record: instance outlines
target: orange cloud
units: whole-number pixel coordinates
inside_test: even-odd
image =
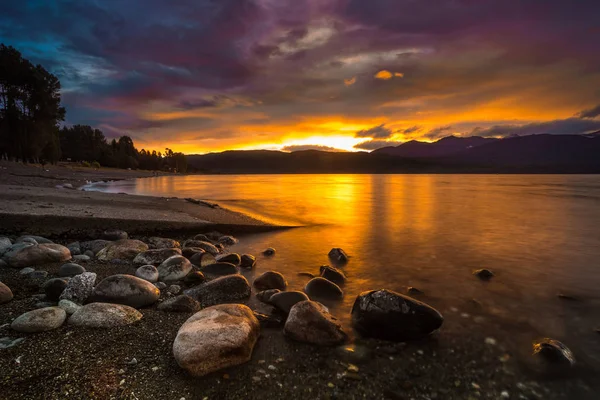
[[[397,72],[393,72],[393,73],[387,70],[382,70],[378,72],[373,76],[377,79],[388,80],[394,77],[404,78],[404,73]]]
[[[344,79],[344,83],[346,86],[350,86],[354,84],[355,83],[357,79],[355,75],[354,77],[353,77],[349,79]]]

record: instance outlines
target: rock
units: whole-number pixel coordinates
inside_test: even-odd
[[[285,321],[283,317],[279,314],[265,314],[254,311],[252,311],[262,327],[279,328]]]
[[[153,249],[145,251],[140,253],[133,259],[133,263],[137,265],[158,265],[162,263],[171,257],[176,256],[181,256],[181,250],[177,248],[162,248],[158,249]]]
[[[207,307],[224,303],[233,303],[248,300],[252,291],[246,278],[240,275],[227,275],[187,290],[184,293],[194,298],[200,302],[203,307]]]
[[[215,257],[218,253],[219,255],[219,250],[212,244],[208,242],[197,240],[186,240],[188,241],[184,242],[184,247],[194,247],[203,249],[205,252],[209,253]]]
[[[59,270],[58,275],[61,277],[72,277],[76,275],[78,275],[84,272],[86,272],[85,268],[80,265],[72,263],[68,263],[63,265],[62,265]]]
[[[416,295],[423,294],[424,292],[417,288],[413,287],[408,287],[407,289],[407,293],[412,295]]]
[[[159,305],[157,309],[161,311],[172,312],[198,312],[201,308],[200,303],[196,300],[189,296],[185,295],[179,295],[179,296],[166,300]]]
[[[206,279],[203,273],[199,271],[193,270],[184,278],[184,283],[191,286],[197,285],[203,283]]]
[[[167,249],[180,248],[181,246],[179,242],[173,239],[157,237],[149,237],[148,242],[149,246],[154,249]]]
[[[0,268],[8,267],[8,264],[2,259],[0,259]]]
[[[391,291],[383,289],[381,290],[363,292],[357,297],[352,309],[352,323],[355,329],[364,337],[371,337],[394,341],[402,341],[423,338],[441,327],[443,320],[442,315],[434,308],[413,298]]]
[[[58,307],[59,307],[64,310],[65,310],[66,314],[70,316],[71,315],[73,314],[82,307],[82,306],[71,301],[69,300],[63,299],[58,302]]]
[[[196,234],[193,239],[196,240],[208,242],[211,242],[211,238],[210,240],[206,235],[202,234]]]
[[[38,271],[34,271],[26,275],[25,275],[27,279],[27,283],[26,281],[27,286],[35,288],[35,287],[39,287],[45,282],[48,275],[48,271],[39,270]]]
[[[269,247],[263,251],[263,255],[267,256],[271,256],[275,254],[276,252],[276,251],[273,247]]]
[[[332,248],[328,254],[329,258],[334,262],[339,264],[343,264],[348,262],[348,256],[343,249],[339,248]]]
[[[4,304],[12,300],[13,298],[13,294],[10,288],[4,284],[5,283],[0,282],[0,304]]]
[[[69,250],[70,251],[72,256],[80,255],[82,251],[81,252],[81,247],[79,242],[74,242],[72,243],[71,243],[66,246]]]
[[[241,364],[250,360],[256,342],[260,332],[260,324],[250,309],[243,305],[224,304],[211,307],[198,312],[188,319],[180,328],[173,344],[173,354],[179,366],[194,376],[202,376],[229,367]]]
[[[54,307],[58,304],[54,301],[41,301],[35,303],[34,306],[37,309],[52,307]]]
[[[241,256],[240,267],[248,269],[254,268],[256,264],[256,258],[252,255],[248,254],[244,254]]]
[[[12,246],[12,242],[9,238],[5,237],[0,237],[0,255],[1,257],[4,253],[6,251]]]
[[[287,292],[283,292],[277,293],[271,296],[269,303],[276,307],[279,310],[286,314],[288,314],[293,306],[298,303],[304,301],[309,300],[309,297],[305,293],[298,291],[291,291]]]
[[[190,258],[190,262],[194,265],[198,267],[202,267],[215,263],[216,261],[215,257],[212,254],[205,252],[201,253],[196,253]]]
[[[67,280],[59,278],[54,278],[45,282],[42,287],[46,296],[48,300],[57,302],[59,299],[62,293],[66,288],[68,284]]]
[[[18,338],[14,339],[14,340],[9,337],[3,337],[1,338],[0,339],[0,349],[4,349],[8,348],[13,347],[22,342],[26,339],[24,338]]]
[[[63,324],[66,319],[66,312],[62,309],[58,307],[48,307],[30,311],[21,315],[11,323],[11,328],[17,332],[30,333],[34,333],[57,329]]]
[[[240,255],[236,253],[229,253],[231,254],[226,254],[217,256],[216,259],[217,262],[222,262],[229,263],[235,265],[240,265],[241,261]]]
[[[205,234],[205,235],[209,240],[210,241],[218,241],[219,238],[226,235],[217,231],[212,231]]]
[[[93,254],[87,254],[91,257],[94,257],[103,249],[111,243],[111,241],[100,239],[95,240],[82,242],[80,244],[81,251],[85,254],[89,251]]]
[[[339,269],[331,266],[324,265],[320,267],[320,276],[338,285],[342,285],[346,282],[346,277],[344,273]]]
[[[96,273],[90,272],[84,272],[84,273],[77,275],[70,279],[65,289],[60,296],[60,300],[69,300],[78,304],[82,304],[92,295],[97,276]]]
[[[46,238],[40,236],[30,235],[25,235],[20,237],[14,242],[17,243],[25,243],[29,242],[35,244],[53,244],[54,242]]]
[[[347,340],[347,336],[338,320],[330,314],[326,308],[319,303],[309,300],[305,300],[294,305],[291,309],[283,330],[285,336],[297,341],[318,345],[329,346],[341,344]]]
[[[88,250],[84,252],[84,256],[86,256],[90,259],[94,258],[95,256],[95,255],[92,250]]]
[[[562,343],[560,341],[548,338],[544,338],[533,343],[533,354],[539,356],[548,362],[561,365],[573,366],[575,363],[575,357],[569,348]]]
[[[115,259],[128,260],[132,260],[140,253],[148,250],[148,246],[144,243],[138,240],[122,239],[124,240],[118,240],[110,243],[104,248],[98,252],[96,256],[99,260],[110,261]]]
[[[127,240],[128,236],[127,232],[120,230],[105,230],[102,235],[102,239],[112,241]]]
[[[76,255],[72,257],[72,260],[76,262],[87,262],[91,260],[91,257],[88,255],[83,254],[81,255]]]
[[[206,252],[202,249],[197,247],[184,247],[182,250],[182,255],[187,258],[190,259],[191,259],[191,257],[197,253],[204,253]]]
[[[339,286],[332,282],[324,278],[321,277],[317,277],[310,280],[306,285],[304,289],[305,292],[310,298],[328,300],[337,300],[343,298],[343,291]]]
[[[230,263],[224,262],[215,262],[217,263],[210,264],[203,267],[200,270],[203,274],[208,275],[215,275],[222,276],[227,275],[238,274],[239,272],[236,266]]]
[[[35,269],[30,267],[28,267],[21,269],[19,272],[20,275],[26,275],[30,274],[30,273],[35,271]]]
[[[103,280],[95,287],[89,302],[103,302],[108,303],[121,304],[133,307],[138,308],[150,305],[156,302],[160,295],[160,291],[153,285],[147,281],[130,275],[122,275],[120,274],[107,277]]]
[[[105,303],[90,303],[82,307],[73,314],[69,319],[68,323],[75,326],[95,328],[110,328],[127,325],[136,322],[142,318],[142,314],[134,308],[125,305]]]
[[[312,273],[308,272],[301,272],[297,273],[298,276],[302,276],[306,277],[311,278],[311,279],[315,277],[316,276]]]
[[[152,265],[145,265],[140,267],[136,270],[135,275],[137,277],[145,280],[152,283],[157,282],[159,278],[159,273],[157,268]]]
[[[157,289],[162,290],[166,289],[167,287],[167,285],[163,282],[157,282],[155,283],[154,284],[154,285]]]
[[[270,300],[270,299],[274,294],[279,293],[282,291],[278,289],[267,289],[269,290],[264,290],[257,293],[256,296],[258,299],[260,301],[268,304]]]
[[[20,268],[56,262],[68,261],[71,257],[70,251],[66,247],[56,244],[44,244],[30,245],[19,243],[14,245],[5,253],[4,257],[10,267]]]
[[[265,272],[254,280],[253,285],[259,290],[277,289],[284,290],[287,288],[287,282],[282,274],[278,272],[274,271]]]
[[[178,285],[172,285],[168,287],[167,292],[168,294],[172,295],[176,295],[180,293],[181,291],[181,287]]]
[[[238,239],[235,238],[235,237],[227,235],[225,235],[218,238],[218,243],[229,246],[234,245],[238,243]]]
[[[495,276],[493,272],[487,269],[479,269],[475,271],[472,274],[483,280],[488,280]]]
[[[159,280],[166,282],[171,282],[180,280],[184,279],[187,274],[192,271],[192,265],[188,259],[182,256],[173,256],[163,262],[158,268],[159,276]]]

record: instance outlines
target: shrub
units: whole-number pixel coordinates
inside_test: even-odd
[[[81,164],[84,167],[89,168],[91,167],[90,163],[86,161],[82,161]]]
[[[101,167],[99,162],[95,161],[91,163],[92,168],[99,169]]]

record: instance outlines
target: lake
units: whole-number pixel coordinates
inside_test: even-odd
[[[445,315],[449,334],[478,329],[488,331],[504,342],[508,352],[524,358],[531,354],[531,341],[539,336],[559,339],[570,347],[585,367],[600,370],[600,336],[595,330],[600,324],[600,176],[591,175],[198,175],[173,177],[158,177],[96,185],[97,190],[144,195],[202,198],[267,221],[303,226],[295,229],[245,236],[231,251],[254,253],[258,259],[256,274],[272,268],[285,274],[292,289],[301,289],[308,279],[296,275],[304,271],[318,273],[319,266],[329,263],[327,254],[332,247],[341,247],[352,257],[344,269],[348,277],[344,302],[328,305],[336,316],[348,324],[350,308],[357,294],[368,289],[386,288],[404,293],[409,285],[425,292],[418,298],[438,308]],[[482,282],[471,274],[478,268],[490,268],[496,275],[490,282]],[[268,246],[277,248],[277,254],[269,259],[259,254]],[[558,293],[573,296],[578,300],[560,299]]]

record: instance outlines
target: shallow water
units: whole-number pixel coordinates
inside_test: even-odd
[[[586,365],[597,371],[600,367],[600,335],[593,330],[600,325],[600,176],[585,175],[236,175],[231,176],[200,175],[196,176],[162,177],[117,182],[95,186],[98,190],[146,195],[204,198],[265,220],[304,226],[286,231],[247,236],[231,250],[259,255],[265,247],[276,247],[277,254],[270,258],[259,256],[256,274],[273,268],[286,275],[292,289],[301,289],[308,279],[296,275],[302,271],[317,273],[320,265],[329,263],[327,253],[333,247],[342,247],[352,257],[344,269],[348,277],[344,302],[329,305],[333,313],[348,324],[350,307],[357,294],[366,289],[386,288],[405,293],[408,285],[425,291],[421,299],[435,306],[448,318],[464,319],[464,329],[488,329],[493,325],[497,335],[527,352],[534,337],[547,336],[564,341]],[[477,268],[490,268],[497,276],[489,282],[481,282],[471,274]],[[576,296],[580,301],[559,300],[558,293]]]

